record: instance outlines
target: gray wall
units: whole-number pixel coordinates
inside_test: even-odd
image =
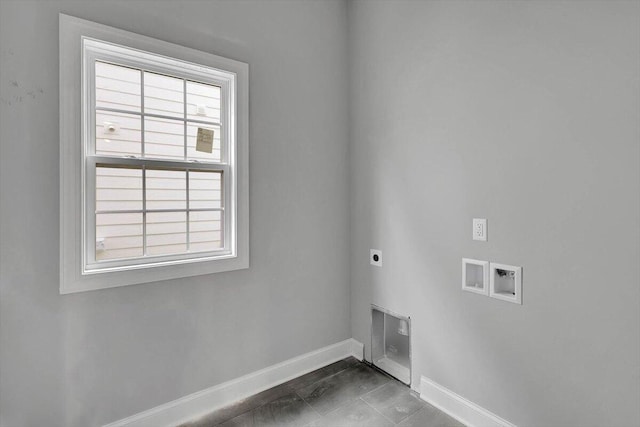
[[[1,390],[1,426],[94,426],[121,418],[349,337],[347,157],[347,52],[345,3],[339,2],[254,2],[66,1],[0,1],[1,230]],[[58,12],[68,14],[250,63],[251,266],[249,270],[62,296],[58,294],[59,169],[58,120]]]
[[[354,339],[369,343],[369,303],[412,316],[414,339],[414,382],[424,375],[520,426],[640,426],[640,219],[640,107],[639,102],[640,2],[533,1],[523,2],[488,1],[402,2],[355,1],[349,9],[351,69],[350,100],[352,327]],[[460,291],[461,257],[469,257],[523,266],[523,306]],[[488,218],[489,242],[471,241],[471,218]],[[368,248],[382,248],[384,265],[381,270],[368,265]]]
[[[639,2],[352,2],[347,13],[345,2],[218,2],[0,1],[0,251],[0,425],[5,426],[97,426],[349,337],[349,312],[353,337],[369,345],[369,303],[412,316],[415,385],[423,374],[519,425],[640,425],[637,403],[640,398],[640,249]],[[248,62],[251,67],[251,269],[242,271],[63,296],[58,295],[58,11]],[[519,306],[460,291],[460,257],[472,257],[524,266],[524,304]],[[489,243],[470,241],[471,217],[489,218]],[[368,248],[384,249],[383,269],[368,266]]]

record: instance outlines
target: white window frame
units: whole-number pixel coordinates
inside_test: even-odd
[[[60,14],[60,249],[60,293],[63,294],[241,269],[249,267],[248,184],[248,64],[84,20]],[[184,169],[188,163],[190,170],[214,170],[223,172],[224,246],[221,250],[110,261],[95,262],[95,163],[140,166],[173,166]],[[220,163],[158,160],[102,156],[95,156],[95,104],[94,93],[95,59],[220,86],[222,92],[221,121],[223,156]]]
[[[217,69],[207,68],[171,58],[167,58],[89,38],[83,36],[83,126],[85,167],[83,171],[84,205],[84,229],[83,271],[87,274],[147,267],[166,263],[193,262],[209,259],[220,259],[235,255],[236,249],[235,217],[232,212],[235,205],[233,187],[234,158],[231,152],[235,144],[235,135],[232,131],[235,106],[235,74]],[[143,218],[149,210],[144,208],[145,168],[174,168],[187,171],[210,171],[221,172],[223,177],[222,206],[219,210],[223,215],[223,248],[208,252],[172,254],[96,261],[96,225],[95,220],[96,206],[96,165],[140,167],[143,175]],[[194,162],[187,159],[187,148],[185,139],[184,160],[169,160],[140,157],[128,158],[95,154],[96,130],[95,65],[97,61],[115,64],[141,70],[141,99],[144,106],[144,70],[183,79],[184,89],[184,115],[182,119],[144,112],[144,107],[138,112],[100,108],[104,111],[140,116],[143,124],[143,118],[151,117],[180,121],[187,123],[199,124],[195,120],[186,118],[186,82],[191,81],[218,86],[221,90],[221,117],[218,123],[202,122],[203,126],[218,126],[221,130],[221,158],[220,162],[202,161]],[[189,208],[189,180],[187,175],[187,214],[196,210]],[[144,132],[141,132],[142,147],[144,151]],[[118,213],[123,211],[112,211],[108,213]]]

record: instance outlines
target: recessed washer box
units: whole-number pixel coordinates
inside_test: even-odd
[[[518,304],[522,304],[522,267],[496,263],[491,262],[490,265],[490,290],[489,295],[494,298]]]
[[[462,290],[489,296],[489,262],[485,261],[466,258],[462,258]]]

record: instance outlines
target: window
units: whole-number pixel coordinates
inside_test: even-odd
[[[67,293],[231,270],[248,267],[248,173],[247,169],[248,69],[246,64],[93,23],[61,15],[60,29],[61,123],[61,293]]]

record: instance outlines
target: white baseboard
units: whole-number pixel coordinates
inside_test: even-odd
[[[451,416],[469,427],[516,427],[515,425],[507,421],[470,401],[430,379],[422,376],[420,384],[420,397],[427,402]]]
[[[351,339],[351,355],[355,358],[360,361],[364,361],[364,344],[359,342],[354,339]]]
[[[245,398],[332,363],[350,356],[362,361],[363,353],[363,344],[352,339],[348,339],[343,341],[302,355],[212,387],[183,397],[156,407],[108,424],[103,427],[174,427],[184,422],[223,407],[234,402]]]

